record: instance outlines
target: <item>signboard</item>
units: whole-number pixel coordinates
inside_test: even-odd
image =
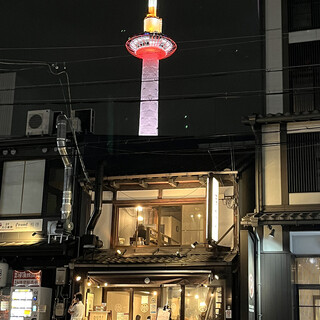
[[[29,271],[31,270],[24,271],[20,271],[14,270],[13,275],[13,281],[12,285],[15,286],[30,286],[37,287],[41,286],[41,271]]]
[[[209,234],[209,229],[207,224],[206,237],[207,239],[217,241],[219,240],[219,184],[218,180],[213,177],[208,177],[207,180],[207,206],[206,215],[207,221],[210,225],[212,230],[212,234]]]
[[[252,239],[251,238],[250,234],[248,234],[248,302],[249,320],[254,319],[255,319],[255,268],[254,253],[255,255],[254,247],[254,243]]]
[[[42,231],[43,219],[28,219],[24,220],[21,219],[17,220],[0,220],[0,231],[1,233],[8,232],[33,232]]]
[[[158,308],[158,311],[157,320],[169,320],[170,318],[170,311],[166,310],[163,310],[163,308]]]
[[[117,313],[117,320],[128,320],[129,318],[129,314],[127,313]]]

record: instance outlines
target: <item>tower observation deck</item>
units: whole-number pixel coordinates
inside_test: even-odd
[[[169,57],[176,51],[177,47],[176,43],[168,37],[162,34],[162,19],[157,16],[157,0],[148,0],[148,13],[144,20],[144,33],[131,37],[126,43],[127,50],[134,56],[143,60],[142,69],[141,90],[140,107],[139,130],[139,136],[158,136],[158,110],[159,88],[159,60],[161,60]]]

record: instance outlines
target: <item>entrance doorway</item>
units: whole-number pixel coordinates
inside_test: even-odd
[[[111,316],[112,320],[155,320],[156,318],[158,306],[160,305],[159,297],[160,297],[160,288],[140,287],[136,288],[111,289],[105,290],[104,299],[106,302],[107,309],[111,311]]]

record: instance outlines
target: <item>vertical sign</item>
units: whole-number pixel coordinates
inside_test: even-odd
[[[207,240],[219,241],[219,184],[218,180],[211,175],[207,178],[207,200],[206,219],[207,223],[206,236]]]
[[[249,320],[254,320],[255,318],[255,270],[254,265],[255,267],[255,261],[254,256],[255,258],[255,252],[254,243],[250,235],[250,233],[248,233],[248,302]]]

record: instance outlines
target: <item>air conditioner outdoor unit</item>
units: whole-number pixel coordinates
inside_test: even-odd
[[[47,135],[52,133],[53,115],[53,114],[52,110],[47,109],[45,110],[36,110],[28,111],[27,117],[26,130],[26,135]]]

